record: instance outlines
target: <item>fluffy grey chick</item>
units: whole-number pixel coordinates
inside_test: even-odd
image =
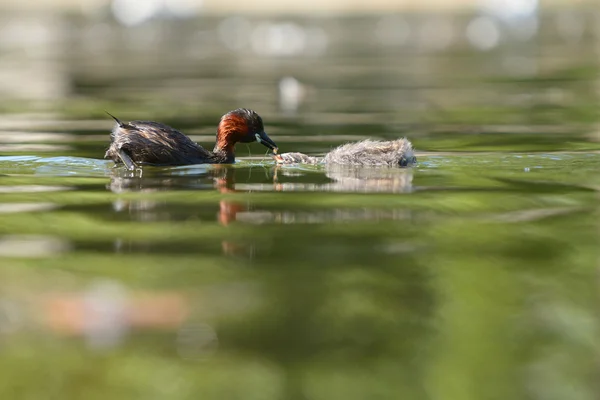
[[[334,149],[328,153],[322,158],[309,156],[302,153],[285,153],[274,156],[275,160],[280,164],[295,164],[299,163],[308,164],[317,164],[321,163],[328,164],[346,165],[367,166],[399,166],[403,167],[412,165],[417,162],[412,145],[406,138],[389,141],[365,140],[353,143],[344,144]]]

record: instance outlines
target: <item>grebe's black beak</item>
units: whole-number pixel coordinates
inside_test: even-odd
[[[262,144],[266,147],[272,150],[274,154],[277,154],[278,150],[278,148],[276,144],[271,140],[267,134],[263,131],[264,132],[257,133],[255,134],[256,140],[257,142]]]

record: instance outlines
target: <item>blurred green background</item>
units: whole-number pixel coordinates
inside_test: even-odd
[[[29,3],[4,0],[0,6],[0,372],[0,397],[8,399],[467,399],[597,399],[600,356],[598,309],[600,117],[600,11],[594,2],[506,0],[403,2],[304,1],[299,3],[162,0],[70,0]],[[417,149],[418,166],[408,169],[275,166],[259,146],[238,145],[236,165],[145,168],[143,174],[126,172],[103,159],[112,123],[105,110],[125,120],[150,119],[170,124],[211,149],[219,116],[239,106],[255,109],[281,150],[321,155],[338,144],[368,138],[409,138]]]

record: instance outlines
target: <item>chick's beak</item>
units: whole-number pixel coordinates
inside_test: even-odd
[[[263,132],[258,133],[255,135],[256,139],[257,142],[262,144],[266,147],[272,150],[274,154],[277,154],[278,150],[278,148],[276,144],[271,140],[267,134],[263,131]]]

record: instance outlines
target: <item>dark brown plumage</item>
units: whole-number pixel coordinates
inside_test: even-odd
[[[128,169],[133,170],[140,164],[167,165],[214,164],[233,163],[235,159],[234,149],[237,142],[249,143],[257,141],[277,153],[277,146],[264,131],[262,119],[256,112],[248,109],[236,109],[226,114],[222,117],[218,126],[215,146],[213,151],[209,151],[192,141],[189,137],[175,129],[166,125],[150,121],[141,121],[123,122],[111,115],[117,122],[111,134],[111,145],[104,156],[118,163],[124,163]]]

